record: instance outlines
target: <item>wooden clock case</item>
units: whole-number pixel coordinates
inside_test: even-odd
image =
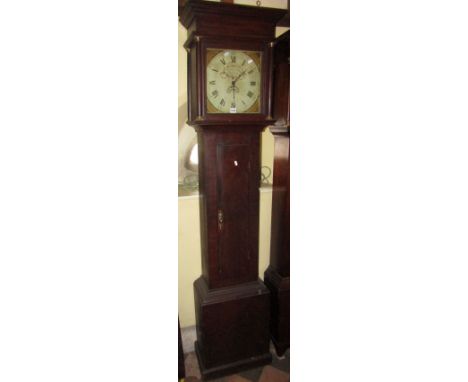
[[[272,54],[276,20],[285,14],[284,10],[201,1],[193,1],[188,1],[180,17],[181,23],[187,28],[188,38],[184,46],[188,52],[188,123],[194,126],[216,124],[253,124],[258,123],[265,126],[275,121],[271,118],[272,86]],[[206,53],[208,49],[226,49],[261,52],[262,56],[261,81],[261,105],[259,113],[248,114],[236,113],[208,113],[206,97]]]
[[[196,129],[198,140],[199,166],[200,220],[202,255],[202,276],[194,282],[197,340],[195,346],[202,377],[208,379],[269,363],[271,359],[269,348],[269,326],[270,292],[258,277],[259,189],[260,183],[260,134],[264,128],[274,122],[271,115],[273,70],[272,61],[276,24],[285,14],[285,10],[203,1],[187,1],[179,19],[189,33],[185,47],[188,52],[188,123]],[[208,113],[206,101],[206,51],[214,48],[262,52],[260,112],[255,114],[242,114]]]

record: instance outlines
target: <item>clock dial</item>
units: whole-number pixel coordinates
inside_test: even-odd
[[[208,103],[207,111],[218,113],[258,113],[260,110],[259,104],[260,96],[260,53],[234,50],[224,50],[218,51],[208,50],[206,78],[206,87]]]

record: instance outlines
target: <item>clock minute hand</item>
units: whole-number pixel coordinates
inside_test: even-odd
[[[236,79],[232,82],[234,86],[234,84],[240,79],[240,77],[244,75],[247,70],[244,70],[243,72],[238,75]]]

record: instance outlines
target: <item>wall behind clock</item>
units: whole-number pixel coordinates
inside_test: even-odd
[[[195,319],[193,289],[193,281],[201,275],[201,259],[199,218],[198,195],[182,196],[178,198],[178,293],[178,310],[181,327],[185,327],[195,325]],[[259,276],[263,279],[263,274],[269,263],[270,235],[272,194],[270,188],[262,188],[260,195],[260,220],[259,243]],[[178,22],[178,99],[179,125],[179,138],[182,125],[186,117],[185,109],[187,100],[187,72],[186,53],[183,46],[187,36],[185,29]],[[262,133],[262,145],[261,160],[262,166],[273,168],[273,159],[274,139],[268,129]],[[262,1],[262,5],[282,8],[281,4],[287,4],[287,1],[270,1],[271,5]],[[277,35],[284,33],[288,28],[278,28]],[[253,5],[247,2],[243,3]]]

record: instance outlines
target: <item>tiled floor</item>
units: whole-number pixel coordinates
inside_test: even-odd
[[[217,379],[209,380],[212,382],[288,382],[289,380],[290,354],[288,350],[284,356],[280,358],[277,357],[273,346],[271,346],[271,351],[273,358],[272,364],[265,366],[238,373],[238,374]],[[186,375],[185,382],[200,382],[201,378],[197,358],[194,352],[185,354],[185,363]]]

